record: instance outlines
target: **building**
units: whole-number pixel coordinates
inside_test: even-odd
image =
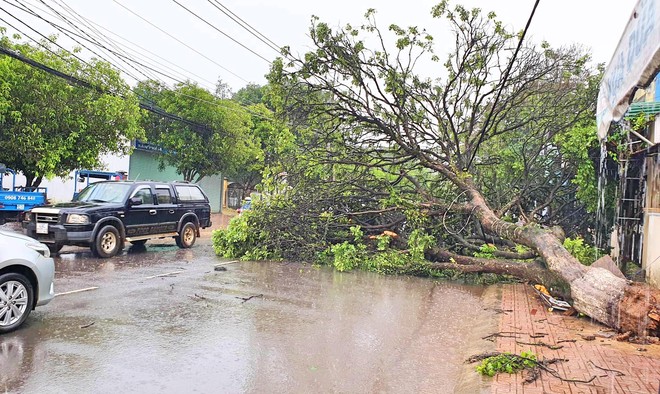
[[[168,166],[161,170],[158,159],[159,149],[151,144],[135,141],[133,153],[129,156],[105,155],[100,158],[104,169],[111,171],[123,171],[128,173],[128,180],[177,181],[182,179],[174,167]],[[48,191],[48,199],[52,202],[63,202],[70,201],[73,197],[74,190],[76,183],[73,178],[74,172],[68,178],[55,178],[43,181],[41,186],[46,187]],[[199,183],[209,198],[212,213],[222,212],[224,189],[223,179],[220,175],[203,178]],[[25,178],[21,175],[16,176],[16,185],[25,184]],[[78,190],[84,186],[82,183],[78,185]]]
[[[660,0],[640,0],[635,7],[615,52],[600,85],[597,114],[598,133],[603,145],[615,142],[618,168],[617,204],[611,245],[616,251],[616,257],[621,266],[629,260],[641,265],[650,284],[660,288],[660,159],[657,154],[660,146],[660,79],[657,74],[660,69]]]

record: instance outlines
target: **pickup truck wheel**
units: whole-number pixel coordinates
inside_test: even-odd
[[[100,229],[92,246],[92,252],[97,256],[103,258],[107,258],[115,256],[122,248],[120,236],[118,231],[113,225],[106,225]]]
[[[12,331],[19,327],[27,318],[33,308],[34,300],[34,294],[31,284],[25,276],[15,273],[0,274],[0,334]]]
[[[175,237],[176,244],[181,248],[191,248],[194,244],[196,240],[197,235],[196,228],[195,224],[191,222],[186,222],[183,226],[180,232],[180,235]]]
[[[51,254],[55,254],[59,252],[63,247],[65,245],[59,244],[46,244],[51,253]]]

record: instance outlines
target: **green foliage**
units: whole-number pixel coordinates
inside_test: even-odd
[[[93,59],[83,63],[67,51],[55,48],[54,44],[48,41],[41,42],[44,48],[18,42],[21,36],[14,36],[14,41],[6,36],[3,29],[0,33],[0,46],[16,51],[27,57],[64,73],[76,76],[92,84],[95,88],[72,85],[63,79],[7,56],[0,57],[0,149],[3,163],[23,173],[27,179],[28,186],[37,186],[43,177],[67,176],[76,168],[97,168],[101,166],[100,155],[112,153],[127,154],[131,151],[131,139],[143,137],[144,133],[139,123],[140,111],[137,98],[131,93],[127,84],[122,80],[119,72],[107,63]]]
[[[514,374],[525,369],[531,369],[537,366],[536,357],[533,353],[523,351],[520,356],[506,353],[484,359],[476,368],[476,369],[480,374],[492,377],[499,373],[503,373]]]
[[[147,133],[148,140],[166,150],[160,156],[161,166],[168,165],[174,166],[186,181],[198,181],[206,176],[235,171],[247,164],[259,159],[260,153],[258,142],[252,132],[253,124],[250,114],[237,103],[227,99],[221,99],[196,84],[191,82],[179,83],[172,89],[167,89],[156,81],[144,81],[139,83],[135,89],[136,94],[145,100],[152,102],[166,111],[198,123],[197,125],[162,118],[155,114],[145,114],[142,123]]]
[[[418,261],[424,259],[424,252],[437,243],[436,239],[432,236],[428,234],[424,233],[424,231],[420,229],[416,229],[411,232],[408,241],[408,246],[410,255],[413,260]]]
[[[249,227],[248,221],[251,211],[245,211],[242,215],[232,218],[226,230],[215,230],[212,234],[212,238],[214,250],[217,255],[228,258],[243,258],[253,253],[255,247],[257,243],[255,237],[255,232],[251,231]]]
[[[564,247],[577,259],[584,265],[590,265],[599,258],[603,256],[604,252],[596,247],[585,243],[584,239],[580,237],[570,238],[567,237],[563,243]]]
[[[454,278],[464,277],[456,272],[434,270],[424,255],[432,245],[449,249],[458,244],[450,230],[481,239],[484,233],[499,232],[487,223],[476,223],[484,216],[468,212],[470,204],[483,196],[489,206],[504,211],[513,223],[534,221],[537,226],[551,226],[567,218],[581,224],[584,210],[575,199],[577,185],[571,182],[583,157],[569,151],[580,142],[571,140],[564,151],[554,137],[591,118],[597,86],[596,77],[585,65],[585,53],[575,47],[564,48],[536,47],[526,42],[515,60],[505,87],[492,70],[504,70],[512,60],[510,48],[519,42],[518,32],[509,31],[494,15],[444,2],[433,9],[434,16],[445,18],[458,40],[444,63],[446,77],[418,75],[414,66],[427,58],[438,62],[433,38],[420,27],[391,24],[386,31],[379,30],[373,11],[369,11],[363,24],[334,28],[313,16],[309,35],[313,48],[298,59],[293,53],[272,63],[267,94],[272,110],[287,121],[293,142],[270,162],[265,162],[259,189],[272,197],[254,216],[253,228],[262,235],[260,246],[287,259],[330,264],[339,270],[362,269],[386,273],[408,273]],[[476,255],[492,258],[497,249],[486,244]],[[385,230],[398,235],[389,239]],[[490,281],[493,277],[482,276],[479,280]]]
[[[364,254],[366,247],[362,244],[355,245],[346,241],[345,242],[331,246],[330,248],[333,258],[332,264],[335,268],[337,270],[341,272],[345,271],[349,271],[359,266],[366,256]]]
[[[592,213],[596,212],[598,201],[597,178],[596,170],[589,154],[590,150],[598,146],[598,136],[595,124],[590,124],[586,126],[577,126],[565,132],[556,135],[555,140],[568,163],[575,167],[575,174],[571,182],[577,186],[576,197],[585,205],[588,212]]]
[[[478,252],[474,252],[473,256],[481,258],[493,258],[494,256],[494,252],[498,250],[496,246],[493,244],[482,244]]]

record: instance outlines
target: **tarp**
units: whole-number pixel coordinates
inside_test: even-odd
[[[640,0],[636,5],[614,54],[606,70],[600,85],[597,107],[598,134],[600,139],[606,139],[611,122],[620,120],[628,109],[629,103],[637,88],[648,86],[660,69],[660,0]]]

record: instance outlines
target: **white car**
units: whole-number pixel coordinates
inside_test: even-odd
[[[32,238],[18,233],[0,230],[0,334],[12,331],[19,327],[27,318],[30,313],[35,307],[46,304],[51,301],[54,296],[53,280],[54,276],[54,262],[50,255],[48,247]]]

